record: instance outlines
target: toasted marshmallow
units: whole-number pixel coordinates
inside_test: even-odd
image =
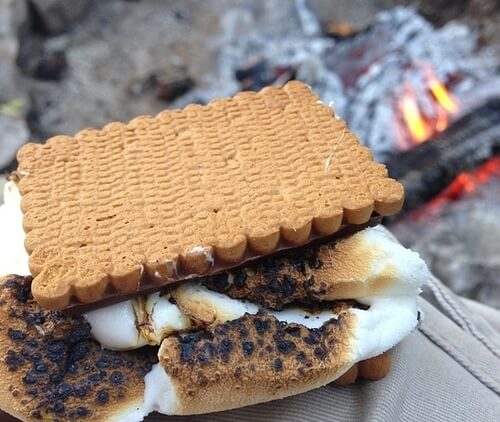
[[[173,332],[185,330],[191,328],[191,323],[188,317],[180,310],[178,306],[171,302],[169,295],[161,295],[158,293],[153,293],[144,298],[141,297],[133,301],[136,311],[136,315],[142,315],[138,317],[139,323],[139,328],[143,336],[147,339],[148,343],[153,345],[161,343],[162,339]]]
[[[361,243],[360,248],[365,251],[373,251],[374,255],[370,262],[371,265],[365,269],[366,278],[365,283],[367,286],[379,284],[380,288],[370,292],[370,296],[386,296],[409,295],[420,294],[422,285],[430,278],[430,273],[426,264],[418,253],[404,247],[391,236],[388,231],[380,226],[371,228],[367,228],[346,239],[346,242],[359,237]]]
[[[162,296],[158,293],[149,295],[145,298],[138,298],[89,312],[84,315],[92,328],[92,333],[102,346],[114,350],[126,350],[141,347],[146,344],[155,345],[160,344],[165,337],[173,333],[191,328],[191,320],[207,324],[220,323],[237,319],[246,314],[257,314],[262,308],[247,301],[230,298],[220,293],[214,292],[197,282],[186,282],[171,293],[178,305],[170,303],[169,296]],[[334,312],[327,310],[317,313],[312,313],[298,307],[294,307],[281,311],[269,312],[281,321],[299,323],[311,328],[317,328],[327,321],[338,316]]]
[[[415,328],[418,323],[417,295],[411,294],[406,296],[382,297],[363,297],[362,302],[371,306],[366,310],[352,308],[346,311],[354,314],[356,318],[354,326],[348,337],[341,339],[349,345],[350,355],[347,365],[338,372],[337,377],[339,377],[353,365],[363,360],[382,354],[397,344]],[[165,371],[159,362],[152,369],[145,377],[145,387],[144,406],[141,410],[146,415],[154,411],[168,415],[189,414],[189,405],[182,395],[182,391]],[[318,328],[333,318],[338,319],[337,315],[330,311],[326,311],[314,316],[299,308],[291,308],[284,311],[271,313],[280,321],[299,323],[309,328]],[[333,379],[324,378],[323,383],[330,383]],[[274,398],[270,394],[269,399]],[[207,404],[207,410],[211,406]]]
[[[246,313],[255,314],[259,311],[259,306],[246,301],[232,299],[223,294],[211,291],[200,283],[191,282],[182,284],[173,291],[172,294],[180,308],[192,319],[206,323],[221,323],[239,318]]]
[[[187,283],[180,286],[172,293],[181,309],[190,317],[196,320],[207,324],[216,323],[222,323],[240,318],[246,314],[256,314],[261,310],[269,313],[275,316],[278,320],[290,323],[292,322],[301,324],[311,328],[317,328],[327,321],[338,316],[334,312],[327,310],[317,313],[312,313],[299,307],[291,307],[281,311],[269,311],[249,302],[242,300],[229,298],[228,296],[212,291],[208,289],[200,283]]]

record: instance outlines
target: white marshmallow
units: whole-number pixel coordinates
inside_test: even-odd
[[[96,340],[104,347],[113,350],[126,350],[141,347],[148,344],[136,326],[136,316],[131,300],[112,305],[86,313],[84,316],[91,326],[91,331]]]
[[[188,329],[191,325],[190,321],[175,304],[171,303],[168,296],[161,296],[158,292],[147,296],[145,300],[143,298],[133,299],[103,308],[87,312],[84,316],[91,326],[93,335],[103,347],[113,350],[127,350],[141,347],[147,344],[155,345],[161,343],[162,339],[173,332]]]
[[[370,308],[366,310],[354,309],[347,311],[357,316],[353,335],[350,339],[352,355],[351,360],[352,364],[374,357],[388,350],[397,344],[415,328],[418,322],[418,310],[416,301],[417,295],[413,295],[394,297],[369,297],[362,299],[362,303],[369,304]],[[168,415],[175,415],[177,411],[177,393],[171,380],[160,364],[156,364],[145,378],[145,404],[144,409],[148,414],[154,411]],[[295,322],[311,328],[318,328],[331,319],[338,317],[332,312],[324,311],[318,314],[319,318],[304,319],[304,315],[311,315],[299,308],[291,308],[284,311],[271,313],[280,321]]]
[[[148,316],[151,332],[148,337],[149,343],[160,344],[163,338],[173,332],[188,329],[191,325],[189,318],[174,304],[169,301],[169,297],[165,295],[161,297],[159,293],[154,293],[147,296],[146,301],[146,312]]]
[[[176,404],[177,400],[174,388],[170,378],[163,369],[159,363],[158,363],[153,366],[150,372],[146,375],[145,380],[144,409],[145,411],[144,416],[154,411],[164,414],[176,414]],[[141,418],[136,421],[142,420]]]
[[[356,315],[357,322],[352,341],[353,358],[356,362],[370,358],[378,355],[389,349],[398,343],[412,331],[417,326],[418,318],[417,295],[410,295],[406,296],[378,297],[356,299],[361,303],[371,306],[367,310],[357,309],[351,309],[350,312]]]
[[[4,203],[0,207],[0,276],[11,274],[24,275],[30,275],[29,264],[28,266],[29,257],[24,247],[24,243],[25,235],[22,224],[21,200],[21,196],[14,182],[10,181],[5,184],[4,191]]]

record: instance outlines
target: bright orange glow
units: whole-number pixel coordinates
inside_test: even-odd
[[[495,178],[500,178],[500,157],[493,157],[488,161],[477,169],[469,172],[460,173],[446,189],[424,207],[413,212],[413,217],[418,218],[423,215],[434,214],[439,214],[448,203],[459,200],[463,197],[477,190],[479,186]]]
[[[414,95],[410,87],[406,87],[404,91],[403,98],[401,104],[401,108],[404,120],[413,138],[416,142],[421,143],[427,140],[430,134],[429,128],[424,119],[419,109]]]
[[[475,191],[479,185],[483,184],[494,178],[500,177],[500,157],[493,157],[488,161],[477,169],[473,171],[460,173],[449,187],[437,198],[433,201],[437,201],[440,198],[444,198],[450,200],[456,200],[460,198],[465,194]]]
[[[460,173],[456,178],[454,182],[457,185],[455,185],[460,191],[468,193],[474,191],[476,187],[476,184],[472,175],[465,173]]]
[[[402,115],[412,139],[416,143],[422,143],[426,141],[434,135],[443,131],[449,126],[449,115],[458,109],[458,103],[449,92],[444,84],[437,79],[432,69],[427,63],[421,66],[425,76],[426,84],[435,101],[433,106],[435,111],[432,117],[422,112],[418,104],[414,91],[410,85],[406,85],[400,105]]]
[[[456,112],[457,108],[457,103],[455,99],[453,99],[451,95],[443,83],[440,82],[435,75],[430,66],[426,65],[428,66],[424,66],[425,71],[429,87],[433,95],[441,106],[450,113]]]

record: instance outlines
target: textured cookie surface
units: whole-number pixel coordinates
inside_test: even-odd
[[[31,277],[9,276],[0,280],[0,375],[2,379],[0,386],[0,408],[24,421],[66,421],[70,420],[95,421],[119,421],[142,404],[144,393],[144,377],[157,360],[157,349],[145,348],[138,351],[114,352],[102,349],[98,343],[90,337],[90,327],[82,317],[70,318],[58,312],[50,312],[43,309],[34,301],[30,291]]]
[[[192,105],[182,110],[166,111],[154,117],[139,117],[126,124],[112,123],[100,130],[87,129],[72,137],[59,136],[51,139],[44,145],[27,144],[18,154],[26,246],[30,255],[30,267],[34,276],[33,293],[38,302],[49,309],[63,309],[73,302],[94,302],[110,294],[126,294],[206,272],[214,262],[237,263],[247,254],[265,255],[273,251],[281,241],[295,246],[307,242],[312,233],[321,236],[335,233],[343,222],[355,224],[365,223],[375,211],[385,216],[398,211],[404,199],[401,185],[388,177],[385,166],[373,162],[370,151],[361,145],[342,120],[335,118],[330,108],[322,104],[306,85],[292,81],[283,88],[267,88],[258,93],[241,93],[230,99],[215,100],[206,106]]]

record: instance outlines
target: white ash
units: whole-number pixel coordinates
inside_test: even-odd
[[[189,104],[193,99],[205,103],[216,97],[233,95],[240,90],[240,85],[235,76],[235,70],[241,68],[253,57],[259,57],[268,62],[271,67],[294,66],[298,68],[297,72],[298,78],[311,85],[327,105],[334,100],[336,109],[342,109],[344,105],[344,96],[341,84],[337,76],[327,69],[323,60],[328,50],[334,47],[335,43],[332,39],[317,35],[308,36],[308,33],[318,34],[319,23],[305,1],[298,0],[293,14],[281,7],[270,7],[268,11],[275,24],[266,29],[262,27],[261,17],[256,16],[248,9],[236,8],[227,10],[221,19],[221,34],[219,38],[217,66],[209,76],[208,84],[204,84],[203,88],[196,88],[172,105],[179,107]],[[276,16],[282,12],[283,16]]]
[[[339,44],[327,59],[330,69],[341,75],[348,100],[346,109],[341,111],[353,129],[365,143],[375,150],[378,157],[383,158],[394,150],[408,149],[409,136],[398,109],[404,88],[408,85],[415,95],[420,107],[428,117],[437,118],[435,102],[428,88],[426,69],[431,69],[437,79],[445,83],[450,82],[451,93],[461,101],[461,95],[467,91],[468,87],[475,86],[495,72],[492,56],[485,52],[481,54],[476,53],[477,34],[467,27],[456,23],[452,23],[438,30],[410,8],[396,8],[389,11],[380,13],[371,27],[350,41]]]
[[[348,121],[350,127],[364,143],[372,148],[376,159],[383,160],[394,151],[407,149],[411,144],[410,139],[399,108],[404,85],[412,87],[420,107],[429,118],[437,118],[437,110],[428,87],[425,67],[431,68],[438,80],[449,84],[453,95],[460,101],[470,93],[471,89],[495,73],[495,56],[486,50],[480,53],[476,51],[478,35],[467,26],[453,22],[440,29],[436,29],[412,9],[400,7],[380,13],[369,28],[350,39],[337,42],[319,33],[319,23],[304,0],[296,0],[295,5],[295,20],[289,24],[286,32],[280,32],[271,27],[267,33],[258,23],[258,18],[248,9],[229,9],[222,18],[222,34],[220,38],[218,63],[211,83],[195,90],[177,101],[176,106],[182,106],[195,99],[205,103],[215,96],[234,94],[241,87],[235,77],[235,70],[245,65],[251,57],[257,56],[265,60],[272,67],[292,66],[297,68],[297,77],[310,85],[321,97],[325,103],[333,103],[337,115]],[[280,8],[273,8],[269,13],[278,14]]]

